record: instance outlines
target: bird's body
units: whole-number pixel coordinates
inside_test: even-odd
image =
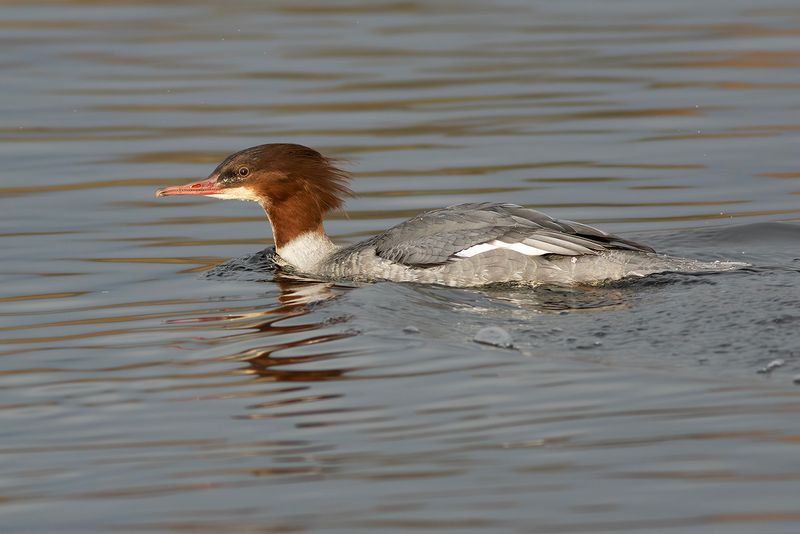
[[[589,283],[664,270],[659,257],[649,248],[581,224],[553,219],[539,212],[511,204],[481,203],[457,205],[423,213],[367,240],[350,246],[338,247],[311,234],[281,254],[285,265],[306,273],[332,279],[377,280],[429,283],[463,287],[500,283],[535,284],[554,283],[562,284]],[[315,249],[323,253],[302,255],[294,251]]]
[[[321,219],[327,210],[341,205],[343,196],[350,192],[346,187],[346,174],[317,152],[303,146],[279,144],[254,147],[229,156],[206,181],[159,190],[156,195],[198,195],[258,201],[265,210],[272,226],[281,265],[308,275],[326,279],[375,280],[428,283],[460,287],[477,286],[496,283],[538,284],[591,284],[666,271],[693,271],[720,270],[723,265],[658,255],[652,248],[577,222],[555,219],[540,212],[513,204],[489,203],[462,204],[425,212],[365,241],[344,247],[337,247],[324,232]]]

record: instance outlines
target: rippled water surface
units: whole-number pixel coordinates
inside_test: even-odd
[[[18,532],[610,532],[794,533],[800,531],[800,390],[792,381],[800,372],[800,7],[795,0],[479,2],[43,1],[0,1],[0,532]],[[479,200],[511,201],[603,227],[684,257],[746,261],[750,268],[716,275],[663,275],[596,288],[462,290],[401,284],[335,285],[299,279],[270,270],[270,230],[255,204],[151,197],[154,188],[204,177],[225,154],[256,143],[296,141],[349,161],[358,197],[326,224],[339,242],[353,242],[428,208]],[[505,350],[472,342],[478,329],[499,325],[513,336],[515,348]],[[784,365],[759,374],[774,359]]]

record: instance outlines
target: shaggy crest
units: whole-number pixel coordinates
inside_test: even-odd
[[[179,186],[166,187],[156,191],[156,196],[184,195],[205,196],[221,199],[249,200],[258,202],[266,212],[272,226],[276,244],[279,250],[288,243],[307,234],[319,236],[328,242],[322,224],[323,215],[330,210],[340,208],[344,202],[344,198],[353,194],[347,185],[350,178],[346,172],[336,166],[333,160],[308,147],[295,144],[265,144],[248,148],[233,154],[220,163],[207,179]]]
[[[279,248],[307,232],[324,233],[322,226],[323,215],[330,210],[340,208],[344,202],[344,198],[353,194],[347,185],[350,178],[346,172],[336,166],[333,160],[308,147],[295,144],[267,144],[246,149],[229,157],[217,168],[218,180],[231,180],[234,188],[237,181],[254,192],[264,208],[272,224],[276,244]],[[242,167],[249,168],[249,175],[243,180],[238,174]]]
[[[286,201],[296,195],[306,196],[317,205],[321,213],[342,207],[345,197],[354,195],[348,186],[350,176],[343,170],[337,167],[335,161],[310,148],[295,144],[265,144],[246,149],[230,156],[218,166],[217,170],[222,172],[229,168],[234,174],[238,165],[249,165],[254,173],[261,173],[263,176],[253,176],[254,186],[273,205]]]

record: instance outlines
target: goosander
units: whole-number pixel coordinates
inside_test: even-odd
[[[156,197],[186,195],[252,201],[261,204],[271,225],[280,266],[317,278],[368,281],[381,280],[438,284],[456,287],[467,287],[498,283],[511,283],[527,285],[554,284],[591,284],[666,271],[696,271],[723,270],[727,265],[659,255],[650,247],[581,223],[553,218],[543,213],[514,204],[489,202],[455,205],[423,213],[365,241],[344,247],[336,246],[326,234],[322,225],[324,213],[343,206],[344,198],[353,194],[348,187],[349,175],[328,158],[313,149],[298,144],[263,144],[234,153],[221,162],[207,179],[180,186],[165,187],[154,192]]]

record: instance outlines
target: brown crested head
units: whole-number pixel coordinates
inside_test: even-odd
[[[324,211],[341,207],[344,202],[344,198],[353,194],[347,184],[351,178],[346,172],[336,167],[335,161],[306,146],[295,144],[282,143],[260,145],[248,148],[230,155],[204,180],[180,186],[162,188],[156,191],[156,196],[188,195],[247,200],[258,200],[269,205],[277,204],[290,199],[296,195],[309,195],[314,197]]]
[[[175,187],[168,187],[157,191],[155,196],[184,195],[198,195],[224,199],[255,200],[263,206],[272,224],[276,242],[279,247],[301,234],[307,232],[322,231],[322,217],[327,211],[341,207],[345,197],[353,195],[347,184],[350,178],[346,172],[338,168],[333,160],[306,146],[282,143],[258,145],[232,154],[219,164],[206,180]]]
[[[349,175],[337,167],[333,160],[306,146],[294,144],[266,144],[249,148],[231,155],[222,162],[211,175],[225,188],[235,188],[244,187],[261,199],[268,206],[273,206],[286,201],[297,195],[313,197],[323,212],[341,207],[345,197],[353,194],[347,185]]]

